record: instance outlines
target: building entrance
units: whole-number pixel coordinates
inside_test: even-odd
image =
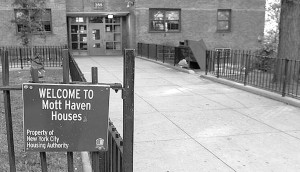
[[[122,17],[117,16],[112,18],[108,18],[107,16],[92,16],[88,17],[69,17],[69,45],[71,49],[73,55],[122,55]]]

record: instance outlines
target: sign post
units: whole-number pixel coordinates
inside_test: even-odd
[[[134,132],[134,84],[135,62],[135,50],[131,49],[125,49],[124,52],[124,72],[123,79],[124,83],[123,90],[123,131],[124,135],[123,136],[124,140],[123,155],[123,167],[125,172],[132,172],[133,170],[133,154]]]
[[[91,85],[65,84],[62,85],[58,84],[25,83],[22,85],[24,104],[24,129],[25,151],[34,152],[53,152],[94,151],[107,150],[108,109],[109,105],[109,94],[110,90],[109,86]]]

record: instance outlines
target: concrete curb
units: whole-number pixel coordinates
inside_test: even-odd
[[[172,64],[165,63],[151,59],[145,58],[146,57],[136,56],[138,58],[149,61],[155,63],[162,65],[166,67],[170,68],[183,72],[191,74],[195,74],[195,72],[193,70],[189,69],[182,68],[178,66],[170,65]]]
[[[216,78],[215,76],[207,75],[200,75],[200,77],[213,81],[219,83],[226,85],[242,90],[255,94],[265,97],[281,102],[300,108],[300,100],[294,98],[288,97],[283,97],[279,94],[268,91],[250,86],[244,86],[243,84],[220,78]]]

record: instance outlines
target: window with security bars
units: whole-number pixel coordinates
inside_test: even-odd
[[[34,32],[38,33],[41,32],[51,32],[52,30],[51,23],[52,25],[51,16],[51,9],[39,10],[41,9],[15,9],[15,20],[17,27],[17,32],[19,33],[23,31]],[[28,27],[28,23],[31,21],[33,21],[31,25],[31,28]]]
[[[217,14],[217,31],[220,32],[230,32],[231,30],[231,9],[218,9]]]
[[[149,9],[149,31],[152,32],[180,32],[181,23],[180,19],[181,11],[180,9]]]

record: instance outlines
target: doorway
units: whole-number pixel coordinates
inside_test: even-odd
[[[104,24],[102,23],[89,23],[88,33],[89,37],[88,47],[89,55],[104,55],[105,53],[105,42],[104,37],[105,39]]]
[[[68,17],[69,23],[69,45],[71,49],[73,55],[121,55],[123,46],[122,27],[123,18],[120,16],[114,16],[113,18],[109,18],[106,16],[86,16],[82,17],[78,16],[79,17]]]

